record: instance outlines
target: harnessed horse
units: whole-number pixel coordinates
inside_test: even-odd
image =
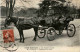
[[[33,28],[35,33],[35,35],[33,41],[37,41],[36,40],[38,33],[38,27],[39,25],[38,20],[39,22],[38,18],[35,17],[30,19],[24,19],[13,17],[9,17],[9,15],[7,19],[6,17],[5,24],[4,26],[7,27],[8,24],[9,26],[11,22],[14,23],[17,28],[19,32],[20,38],[20,42],[23,42],[23,44],[25,39],[24,38],[23,30],[25,30]]]
[[[65,24],[65,27],[67,23],[68,24],[71,20],[72,22],[73,18],[69,17],[65,19],[63,24],[59,22],[57,23],[54,22],[57,20],[53,19],[49,18],[51,19],[47,18],[49,19],[45,18],[45,20],[46,22],[42,24],[41,23],[40,21],[43,20],[36,17],[29,19],[25,19],[25,23],[24,24],[24,19],[12,17],[8,17],[7,19],[6,17],[5,23],[5,27],[11,23],[12,21],[14,23],[18,30],[20,34],[20,42],[24,42],[24,37],[23,30],[30,29],[30,28],[34,28],[35,35],[33,40],[36,41],[36,40],[38,33],[38,29],[39,25],[48,26],[52,25],[51,26],[51,27],[58,28],[59,27],[61,31],[61,28],[59,26],[63,27]],[[42,25],[44,24],[49,24],[47,25]]]

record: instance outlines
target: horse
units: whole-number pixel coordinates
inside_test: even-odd
[[[5,27],[9,26],[11,22],[14,23],[14,24],[17,28],[19,32],[20,38],[20,42],[24,43],[25,38],[24,37],[23,30],[27,30],[33,28],[35,33],[35,35],[33,39],[33,41],[37,41],[36,40],[38,34],[38,30],[39,22],[38,24],[39,21],[37,17],[35,17],[28,19],[23,18],[13,17],[8,16],[5,20],[5,26],[4,24]]]

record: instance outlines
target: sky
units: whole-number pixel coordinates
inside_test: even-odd
[[[23,0],[16,0],[15,8],[16,7],[24,7],[25,6],[27,8],[32,8],[30,7],[39,8],[39,5],[38,4],[42,1],[40,0],[24,0],[28,2],[23,2]],[[80,6],[80,0],[72,0],[68,0],[71,1],[71,3],[79,8]],[[0,0],[0,6],[5,6],[5,2],[2,2],[5,0]],[[65,0],[67,1],[69,1],[67,0]]]

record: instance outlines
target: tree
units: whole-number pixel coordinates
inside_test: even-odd
[[[15,3],[16,0],[6,0],[6,9],[7,7],[6,11],[6,15],[12,17],[13,13],[13,10]]]
[[[40,6],[39,13],[38,14],[39,14],[39,16],[44,16],[47,15],[48,12],[49,10],[54,10],[55,13],[58,13],[61,14],[61,13],[64,13],[64,11],[68,11],[65,9],[66,7],[63,6],[63,3],[66,2],[65,0],[58,0],[58,1],[55,1],[55,0],[44,0],[44,1],[43,0],[41,4],[38,5]],[[61,4],[58,1],[63,2]],[[51,7],[50,6],[51,6]],[[51,9],[50,9],[51,8]],[[64,9],[64,10],[63,10]]]
[[[0,7],[1,9],[1,16],[6,16],[6,9],[8,9],[4,6],[2,6]]]
[[[77,11],[79,15],[79,19],[80,17],[80,9],[77,10]]]
[[[9,0],[6,0],[6,16],[10,15],[9,14]]]
[[[46,16],[47,13],[49,9],[50,3],[50,1],[48,0],[44,0],[40,5],[39,3],[40,9],[38,11],[38,16],[42,16],[42,17]]]
[[[27,9],[22,9],[16,13],[18,15],[24,17],[28,17],[26,18],[30,17],[34,17],[38,14],[36,14],[37,9],[33,8],[29,8]]]
[[[60,0],[58,1],[65,2],[66,2],[66,0]]]

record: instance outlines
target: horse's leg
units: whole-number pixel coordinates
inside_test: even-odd
[[[35,29],[34,27],[35,35],[33,39],[33,41],[36,41],[36,39],[38,35],[38,27],[36,27]]]
[[[25,39],[24,38],[23,30],[21,30],[22,40],[22,42],[23,44]]]
[[[23,30],[21,29],[19,30],[20,34],[21,37],[20,42],[24,43],[24,37]]]
[[[18,28],[20,37],[20,43],[22,39],[21,33],[21,30],[19,29]]]

